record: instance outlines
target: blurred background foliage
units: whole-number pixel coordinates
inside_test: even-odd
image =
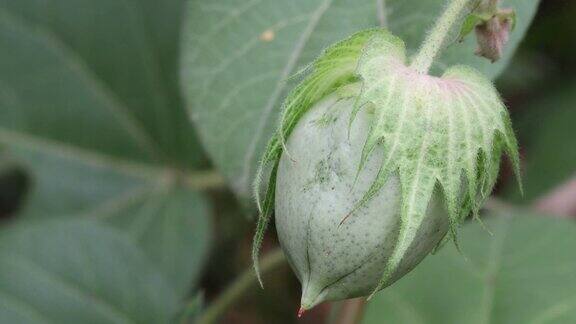
[[[180,76],[179,57],[184,1],[52,0],[0,0],[0,251],[0,323],[125,323],[193,322],[196,315],[219,296],[238,275],[248,267],[253,227],[252,211],[226,185],[207,158],[188,117],[178,81]],[[575,265],[572,260],[575,229],[570,220],[554,221],[521,209],[486,218],[494,240],[476,225],[468,226],[462,251],[475,265],[493,262],[484,249],[510,230],[501,253],[518,250],[532,240],[537,243],[532,252],[509,264],[530,270],[522,276],[503,266],[503,280],[491,286],[466,276],[461,256],[450,247],[431,257],[389,292],[382,293],[367,308],[365,323],[376,323],[385,318],[391,323],[454,323],[486,315],[482,310],[466,308],[482,302],[481,291],[495,289],[494,312],[487,317],[491,323],[525,322],[532,315],[517,308],[551,315],[554,323],[576,322],[574,303]],[[509,106],[522,149],[525,196],[520,197],[506,163],[495,195],[528,207],[576,175],[576,59],[576,1],[544,0],[513,60],[496,82]],[[266,290],[254,287],[224,314],[223,323],[294,323],[299,300],[299,284],[286,265],[264,276]],[[314,323],[334,317],[335,307],[322,305],[302,318],[300,323]],[[514,287],[525,287],[546,295],[540,299]],[[276,247],[275,235],[269,235],[264,253]],[[442,268],[445,261],[454,263],[454,273]],[[318,51],[312,47],[302,60],[308,60]],[[367,24],[359,18],[349,28]],[[510,278],[519,278],[513,288]],[[518,301],[515,305],[505,303],[510,299]],[[457,299],[466,304],[455,307]],[[421,296],[417,301],[405,296]],[[541,265],[555,264],[549,269]]]

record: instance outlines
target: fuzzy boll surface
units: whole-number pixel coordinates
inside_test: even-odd
[[[321,302],[356,297],[370,294],[382,278],[383,270],[394,249],[400,230],[400,216],[401,194],[399,178],[396,174],[390,177],[377,195],[340,224],[346,215],[355,207],[372,184],[382,163],[382,154],[372,154],[356,178],[363,146],[367,137],[373,115],[368,109],[360,109],[349,130],[348,124],[354,105],[354,98],[340,98],[334,93],[318,103],[305,114],[294,129],[287,143],[287,150],[280,159],[276,185],[275,218],[280,242],[291,265],[302,285],[302,306],[307,309]],[[430,202],[427,213],[417,234],[418,238],[403,257],[398,268],[387,283],[389,285],[416,266],[438,243],[445,235],[448,229],[448,218],[439,199],[435,197]]]

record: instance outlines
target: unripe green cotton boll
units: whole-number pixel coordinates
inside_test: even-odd
[[[475,214],[492,190],[497,177],[502,153],[507,153],[517,174],[519,161],[516,142],[507,111],[492,83],[474,69],[464,66],[451,66],[440,76],[433,76],[408,64],[403,41],[384,30],[369,30],[357,34],[327,49],[309,68],[310,73],[288,96],[284,105],[281,125],[265,151],[255,186],[258,195],[261,179],[268,183],[264,199],[258,199],[260,215],[253,248],[254,265],[258,274],[258,254],[266,227],[274,211],[279,239],[289,261],[302,284],[302,308],[307,309],[323,301],[343,299],[372,294],[393,283],[415,267],[448,234],[456,243],[458,226],[470,213]],[[270,174],[262,179],[265,170]]]
[[[372,154],[356,178],[363,146],[367,138],[374,112],[366,109],[360,110],[349,129],[348,125],[355,102],[355,98],[340,98],[336,93],[313,106],[301,119],[290,135],[285,151],[280,160],[276,182],[275,220],[280,242],[289,262],[302,284],[302,307],[307,310],[320,302],[369,295],[378,284],[387,261],[392,254],[400,231],[401,188],[398,175],[391,176],[377,194],[354,214],[344,219],[371,186],[382,163],[382,154]],[[390,284],[410,270],[436,246],[448,230],[448,218],[439,199],[432,199],[419,233],[419,239],[406,252],[398,269],[385,285]]]

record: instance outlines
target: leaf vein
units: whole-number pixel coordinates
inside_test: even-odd
[[[261,113],[254,135],[248,146],[246,153],[243,159],[243,170],[240,179],[240,188],[249,188],[250,176],[252,169],[252,163],[258,144],[261,140],[265,127],[271,114],[273,108],[276,104],[286,86],[285,78],[288,78],[296,66],[301,55],[305,47],[324,14],[330,7],[332,0],[324,0],[312,15],[310,20],[299,40],[295,45],[285,66],[279,78],[275,88]]]

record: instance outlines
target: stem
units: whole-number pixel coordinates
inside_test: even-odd
[[[193,189],[200,190],[208,190],[226,188],[226,183],[224,179],[221,174],[216,171],[212,170],[208,170],[204,171],[193,171],[183,174],[182,176],[184,184]]]
[[[388,28],[387,16],[387,12],[385,0],[376,0],[377,14],[378,20],[381,28]]]
[[[431,32],[427,36],[413,60],[411,66],[412,68],[421,73],[426,74],[430,68],[434,60],[440,51],[445,42],[448,35],[461,15],[462,11],[471,0],[452,0],[437,21]]]
[[[236,302],[252,287],[256,285],[257,280],[253,269],[250,267],[244,271],[241,275],[234,280],[231,285],[226,288],[224,292],[220,294],[204,312],[196,323],[199,324],[211,324],[216,322],[225,312],[228,308]],[[272,271],[285,263],[285,258],[282,250],[278,248],[264,256],[261,263],[261,272],[266,273]]]

